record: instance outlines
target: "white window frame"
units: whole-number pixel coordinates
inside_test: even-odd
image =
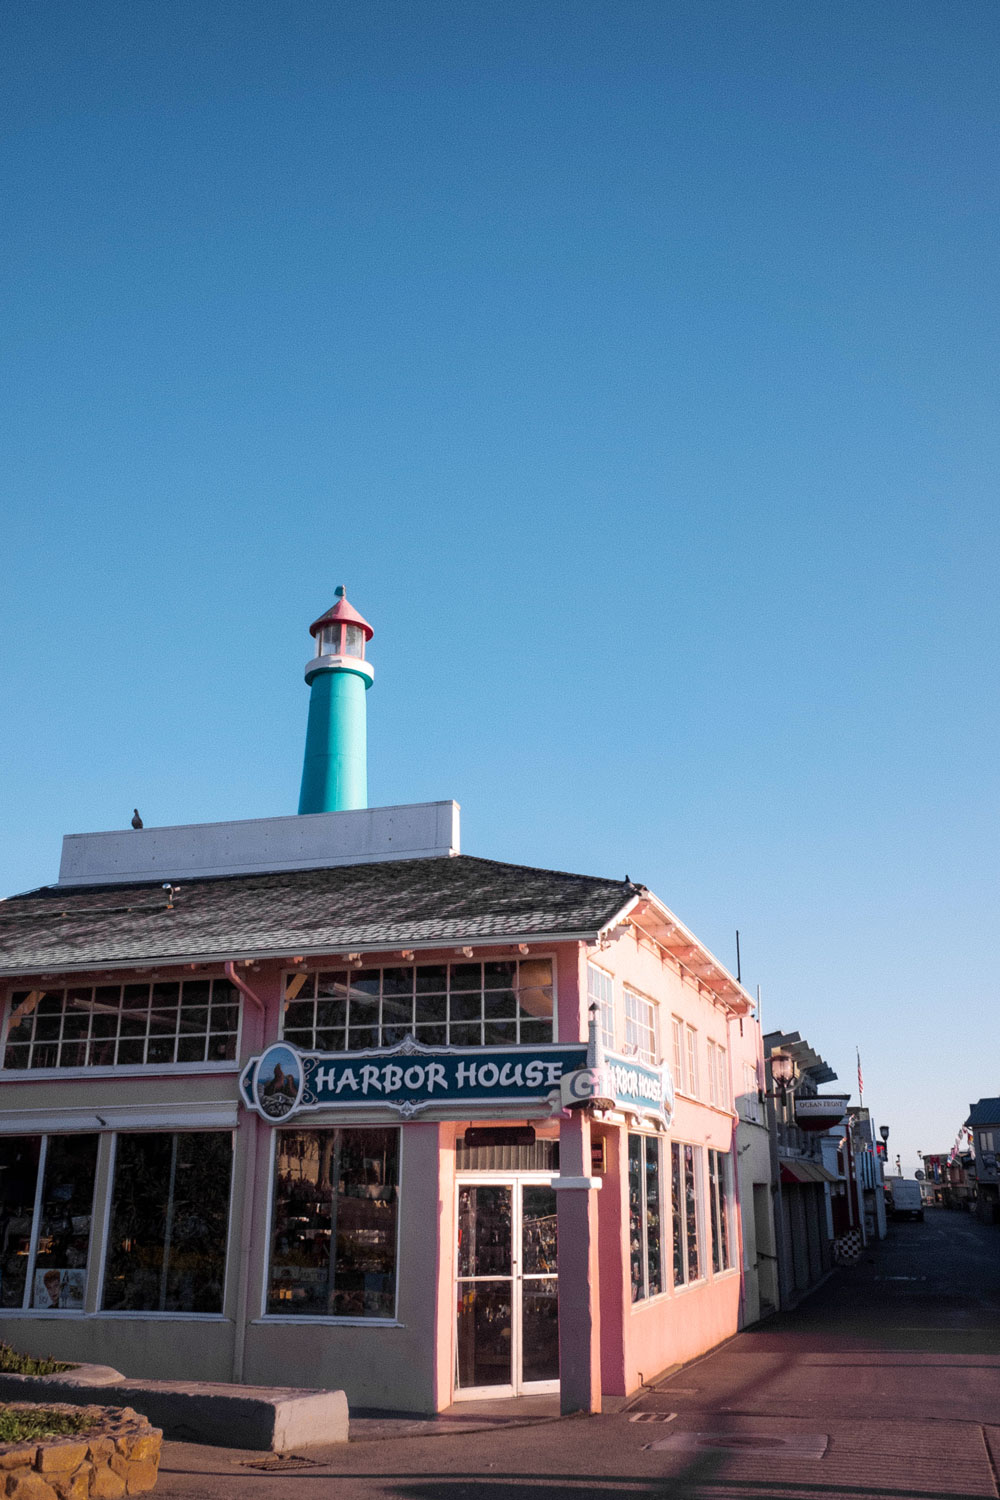
[[[719,1103],[718,1092],[717,1063],[717,1051],[716,1044],[710,1037],[706,1042],[706,1052],[709,1099],[709,1104],[716,1107]]]
[[[707,1280],[707,1268],[705,1226],[706,1160],[703,1147],[691,1141],[671,1140],[668,1156],[670,1167],[670,1279],[672,1288],[676,1293],[701,1285]],[[695,1188],[695,1232],[698,1251],[699,1276],[688,1279],[688,1240],[684,1160],[685,1148],[693,1150],[693,1173]],[[674,1278],[674,1236],[673,1155],[675,1149],[679,1152],[680,1170],[680,1219],[683,1236],[681,1258],[685,1277],[679,1281]]]
[[[710,1200],[708,1213],[710,1248],[712,1261],[712,1276],[720,1278],[731,1274],[739,1268],[734,1237],[735,1223],[735,1213],[729,1212],[735,1201],[732,1152],[723,1152],[715,1148],[708,1148],[710,1152],[714,1151],[717,1164],[716,1182],[712,1181],[710,1156],[705,1158],[708,1171],[707,1185]],[[715,1243],[711,1231],[713,1207],[721,1225],[723,1215],[726,1228],[726,1245],[731,1262],[716,1271],[714,1265]]]
[[[758,1081],[756,1068],[744,1060],[743,1067],[743,1093],[744,1107],[743,1118],[750,1123],[760,1124],[760,1105],[758,1093]]]
[[[122,1079],[131,1077],[182,1076],[240,1072],[244,1065],[241,1061],[246,998],[235,984],[237,1020],[233,1059],[207,1059],[191,1062],[152,1062],[90,1065],[86,1064],[69,1067],[27,1068],[23,1069],[7,1068],[4,1064],[13,1005],[12,992],[28,982],[20,980],[9,985],[0,1026],[0,1082],[11,1083],[67,1079]],[[71,975],[65,975],[52,989],[68,990],[74,988]],[[225,975],[211,974],[205,975],[187,975],[188,978],[226,979]],[[124,973],[118,985],[123,986],[130,982]],[[80,987],[98,988],[94,982]]]
[[[588,959],[587,973],[588,1011],[591,1004],[597,1004],[599,1008],[598,1019],[601,1031],[602,1045],[606,1051],[616,1052],[616,1016],[613,975]]]
[[[632,1055],[631,1048],[639,1060],[656,1067],[659,1059],[658,1006],[656,1002],[632,987],[623,985],[626,1051]]]
[[[716,1043],[717,1095],[718,1107],[730,1113],[733,1105],[730,1096],[728,1067],[729,1063],[728,1049],[722,1043]]]
[[[481,1045],[488,1047],[494,1045],[534,1047],[553,1045],[559,1043],[559,996],[556,955],[552,952],[533,952],[529,960],[520,959],[517,963],[547,960],[551,966],[552,1012],[551,1023],[551,1039],[546,1042],[510,1042],[499,1044],[460,1043],[460,1045]],[[282,999],[279,1026],[279,1040],[286,1040],[287,1018],[285,994],[289,981],[302,973],[309,979],[322,972],[335,971],[346,971],[347,965],[336,963],[303,970],[285,970],[282,974]],[[416,960],[398,964],[384,962],[372,963],[371,968],[381,970],[396,968],[419,968],[420,961],[419,956]],[[510,955],[498,955],[495,960],[487,956],[475,962],[506,962]],[[461,960],[445,959],[443,963],[445,967],[460,964]],[[303,1047],[296,1039],[288,1044],[307,1050],[317,1050]],[[415,1023],[416,1039],[420,1041],[420,1023]],[[381,1019],[375,1024],[379,1032],[385,1023]],[[342,1055],[349,1056],[354,1049],[347,1048]],[[480,996],[490,993],[481,988],[478,992]],[[450,1041],[441,1045],[459,1045]],[[443,1023],[449,1028],[452,1023],[447,1021]],[[520,1026],[518,1018],[518,1035]],[[462,993],[477,993],[471,991]]]
[[[674,1082],[676,1091],[686,1094],[685,1072],[684,1022],[674,1014],[671,1018],[673,1058],[675,1075]]]
[[[697,1048],[698,1036],[697,1029],[685,1023],[686,1063],[686,1091],[689,1097],[696,1099],[700,1097],[699,1092],[699,1074]]]
[[[628,1131],[626,1138],[626,1164],[629,1139],[634,1136],[643,1142],[641,1162],[641,1181],[643,1190],[640,1215],[643,1286],[643,1295],[630,1303],[632,1313],[670,1294],[672,1284],[673,1226],[669,1180],[670,1164],[669,1138],[644,1132]],[[658,1152],[658,1174],[661,1272],[662,1288],[651,1293],[649,1283],[648,1228],[645,1192],[647,1154],[651,1150]]]

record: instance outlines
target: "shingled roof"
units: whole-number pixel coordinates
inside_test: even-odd
[[[0,902],[0,976],[137,965],[477,943],[596,937],[642,889],[629,882],[533,868],[460,855],[455,857],[398,860],[285,872],[183,880],[170,908],[161,883],[42,888]]]
[[[1000,1124],[1000,1097],[985,1097],[970,1105],[970,1114],[966,1122],[967,1126],[976,1127]]]

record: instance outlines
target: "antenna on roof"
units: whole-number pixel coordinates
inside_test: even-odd
[[[737,981],[737,983],[741,983],[741,970],[740,947],[740,934],[737,928],[736,933]]]

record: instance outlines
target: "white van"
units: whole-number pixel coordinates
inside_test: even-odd
[[[886,1188],[890,1215],[894,1218],[911,1217],[922,1221],[924,1217],[924,1208],[919,1184],[916,1180],[894,1177],[886,1179]]]

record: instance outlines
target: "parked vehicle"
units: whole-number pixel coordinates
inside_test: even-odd
[[[912,1218],[923,1221],[924,1217],[924,1209],[920,1185],[916,1180],[893,1177],[887,1179],[885,1183],[888,1201],[889,1213],[892,1218]]]

